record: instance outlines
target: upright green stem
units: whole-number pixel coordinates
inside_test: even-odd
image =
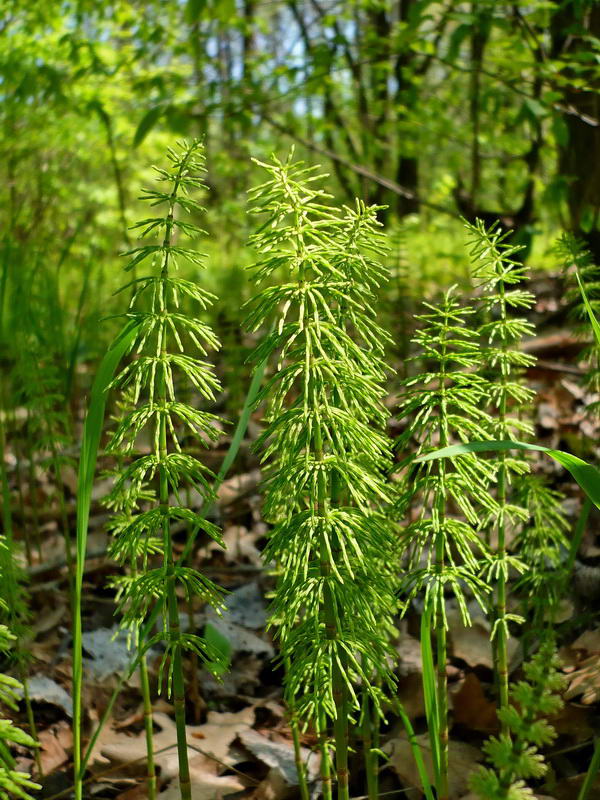
[[[505,450],[498,453],[499,461],[497,484],[497,498],[499,509],[498,523],[497,562],[498,566],[497,581],[498,579],[495,623],[496,627],[494,642],[496,671],[498,683],[499,703],[501,709],[509,709],[508,655],[508,640],[506,616],[506,538],[505,515],[507,500],[507,471]],[[499,416],[498,422],[501,439],[508,438],[506,419],[507,408],[506,375],[506,365],[502,363]],[[502,280],[499,284],[500,298],[500,315],[502,320],[506,320],[507,314],[504,285]],[[501,722],[501,732],[509,737],[509,729],[506,722]],[[504,338],[502,342],[503,352],[508,349]]]
[[[448,710],[446,665],[447,659],[447,641],[445,620],[443,575],[445,563],[445,542],[444,538],[445,508],[445,489],[446,461],[441,461],[439,467],[439,485],[436,495],[436,515],[435,554],[437,579],[440,584],[437,595],[438,606],[435,610],[437,680],[436,685],[439,750],[439,783],[438,789],[439,800],[448,800],[449,795],[448,782]],[[447,414],[446,387],[446,343],[443,341],[441,348],[440,367],[441,371],[440,382],[440,447],[446,447],[448,443],[448,435],[446,425]]]
[[[367,786],[367,792],[369,800],[377,800],[379,791],[378,759],[375,750],[379,745],[379,719],[372,713],[371,704],[367,692],[363,690],[362,707],[362,738]]]
[[[39,741],[37,729],[28,687],[28,677],[21,658],[22,654],[17,641],[17,656],[19,659],[19,679],[23,687],[23,696],[25,704],[27,720],[29,728],[29,732],[33,739],[37,742]],[[44,774],[41,758],[40,747],[34,748],[34,757],[39,778],[43,778]]]
[[[147,764],[147,780],[148,800],[155,800],[157,784],[154,757],[153,712],[146,655],[144,651],[140,657],[139,666],[139,671],[144,713],[144,724],[146,744]],[[136,640],[137,650],[140,650],[141,639],[139,628],[136,631]],[[132,573],[134,578],[137,571],[135,564]]]
[[[294,702],[288,702],[289,721],[293,742],[295,763],[297,772],[299,789],[300,789],[301,800],[309,800],[310,796],[307,779],[306,767],[303,761],[298,721]],[[289,658],[284,658],[284,666],[286,673],[289,673]]]
[[[39,560],[43,561],[42,545],[41,540],[37,500],[34,495],[36,488],[35,463],[33,453],[33,447],[29,437],[29,433],[27,433],[27,447],[28,469],[28,476],[30,499],[30,503],[32,515],[34,538]]]
[[[177,738],[180,792],[182,800],[191,800],[191,788],[186,731],[185,706],[185,687],[180,637],[181,633],[178,604],[176,593],[176,582],[170,521],[168,514],[169,506],[169,492],[167,472],[165,466],[167,459],[167,429],[166,416],[167,390],[165,378],[165,366],[159,371],[158,402],[162,412],[159,416],[159,501],[163,516],[163,534],[164,564],[167,594],[166,599],[168,640],[172,647],[172,688]],[[179,186],[179,180],[183,169],[182,165],[172,191],[163,245],[164,259],[160,277],[164,282],[168,278],[169,254],[173,224],[174,202]],[[167,339],[166,310],[163,305],[162,311],[163,315],[160,358],[165,365],[167,357]],[[166,292],[163,291],[163,303],[166,302]]]
[[[577,800],[588,800],[596,779],[597,774],[600,769],[600,737],[595,737],[594,742],[594,750],[592,758]]]
[[[154,755],[153,714],[148,672],[146,656],[142,655],[140,662],[139,669],[144,711],[144,723],[146,743],[147,759],[147,778],[148,800],[155,800],[157,784]]]
[[[320,768],[323,800],[332,800],[331,758],[330,754],[327,721],[324,714],[320,713],[318,721],[318,730],[319,744],[321,755],[321,764]]]
[[[336,772],[338,788],[338,800],[349,800],[348,743],[348,721],[347,692],[342,667],[335,659],[332,670],[332,691],[335,707],[335,717],[333,722],[336,759]],[[323,594],[323,613],[327,638],[333,642],[339,637],[339,627],[335,605],[330,586],[331,570],[330,558],[323,533],[320,542],[320,573],[325,582]],[[328,504],[328,491],[324,469],[320,469],[317,484],[317,496],[313,506],[316,516],[322,518],[326,516]],[[314,438],[315,461],[324,463],[323,441],[320,426],[316,423]],[[312,352],[309,359],[309,371],[312,364]],[[312,393],[309,385],[308,391]]]

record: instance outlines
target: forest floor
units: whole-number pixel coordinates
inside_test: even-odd
[[[188,663],[188,723],[195,800],[212,800],[226,796],[276,800],[297,795],[291,735],[282,702],[282,673],[273,662],[273,639],[264,632],[273,577],[262,566],[260,554],[268,530],[261,517],[260,472],[250,446],[260,428],[260,413],[256,413],[236,462],[235,471],[221,486],[214,520],[223,528],[228,550],[203,542],[196,552],[196,566],[229,591],[226,613],[221,619],[201,608],[190,609],[188,624],[201,632],[208,625],[225,636],[231,647],[231,667],[220,682],[196,665]],[[31,652],[29,690],[33,703],[41,747],[43,795],[46,799],[71,795],[72,707],[70,688],[72,673],[68,578],[58,517],[51,513],[42,517],[42,557],[28,569],[33,613],[30,637],[25,646]],[[562,800],[575,799],[591,754],[593,736],[598,733],[598,704],[600,700],[600,629],[594,608],[600,595],[600,517],[593,513],[580,550],[570,596],[564,599],[560,617],[560,656],[565,677],[564,708],[553,721],[559,735],[550,752],[546,797]],[[526,346],[540,360],[527,376],[536,393],[536,429],[539,443],[581,454],[582,442],[600,442],[600,427],[583,414],[590,398],[582,387],[577,355],[582,345],[569,333],[559,301],[560,287],[551,275],[536,279],[538,337]],[[489,624],[474,607],[472,628],[463,628],[458,610],[449,605],[450,655],[447,669],[451,701],[450,784],[452,800],[469,797],[467,774],[482,758],[481,744],[498,729],[493,691]],[[107,513],[100,503],[111,482],[102,477],[96,482],[84,582],[85,716],[86,738],[94,729],[131,657],[125,635],[116,633],[114,591],[107,586],[116,569],[107,557]],[[139,679],[136,675],[124,685],[92,753],[86,785],[88,796],[134,800],[145,796],[145,743]],[[419,640],[419,609],[415,606],[398,625],[398,694],[427,754]],[[380,794],[419,800],[418,777],[403,725],[390,713],[382,737],[382,747],[390,759],[382,765]],[[154,702],[157,758],[163,800],[176,800],[177,753],[171,703],[164,695]],[[565,493],[567,514],[575,522],[581,504],[580,492],[560,467],[539,458],[535,468],[550,474],[552,485]],[[510,640],[511,680],[518,679],[523,656],[522,629]],[[70,520],[75,520],[75,472],[65,474]],[[30,497],[22,518],[15,516],[16,533],[31,520],[33,502],[44,508],[43,499]],[[210,450],[208,466],[219,468],[225,444]],[[309,757],[309,773],[318,792],[318,757]],[[150,652],[149,663],[154,685],[161,653]],[[361,795],[362,775],[358,766],[352,788],[354,796]],[[310,732],[303,736],[307,759],[316,739]],[[26,771],[34,766],[25,754],[19,760]],[[183,549],[184,530],[175,545]]]

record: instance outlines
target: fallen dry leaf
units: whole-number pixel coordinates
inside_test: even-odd
[[[297,794],[297,791],[287,783],[281,774],[278,769],[270,769],[267,775],[251,795],[252,800],[284,800]]]
[[[287,785],[292,786],[298,785],[298,777],[293,746],[286,743],[273,741],[253,730],[248,730],[241,733],[239,738],[243,745],[256,757],[265,764],[280,773]],[[313,782],[318,777],[320,766],[320,759],[317,755],[306,748],[302,748],[302,758],[307,768],[308,779]]]
[[[246,787],[238,775],[218,775],[218,764],[202,755],[197,755],[190,759],[189,765],[190,771],[192,800],[218,800],[222,797],[244,790]],[[159,794],[159,800],[180,800],[179,780],[173,780],[166,790]]]
[[[600,700],[600,654],[595,654],[582,661],[578,669],[568,675],[569,686],[564,695],[565,699],[572,699],[581,695],[581,702],[585,705],[589,705]]]
[[[568,688],[564,695],[567,700],[580,696],[583,704],[588,705],[600,700],[600,629],[585,631],[570,646],[561,648],[559,655],[563,666],[563,670],[567,673]]]
[[[42,768],[44,775],[48,775],[68,760],[68,752],[73,743],[73,737],[71,728],[65,721],[61,721],[38,734],[38,738],[40,745],[40,756]]]
[[[239,712],[229,713],[209,712],[206,723],[199,726],[186,726],[188,746],[188,758],[192,761],[202,750],[202,757],[217,764],[222,763],[227,764],[230,746],[238,735],[243,731],[248,730],[254,721],[254,707],[248,706]],[[164,713],[154,713],[154,723],[162,729],[154,734],[154,751],[166,750],[156,753],[155,762],[161,771],[161,776],[167,779],[175,778],[178,774],[178,758],[176,744],[176,723]],[[134,737],[113,731],[112,736],[101,748],[101,755],[117,763],[124,763],[137,759],[143,759],[147,753],[144,730]]]
[[[450,741],[449,746],[449,794],[450,800],[459,800],[468,790],[468,779],[471,772],[483,758],[479,750],[468,744],[458,741]],[[406,787],[420,787],[420,778],[414,760],[410,744],[404,734],[388,742],[383,749],[389,756],[389,762],[396,772],[400,779]],[[429,738],[427,734],[415,736],[421,749],[427,771],[432,780],[433,770]],[[412,794],[416,797],[420,797],[422,793]]]
[[[467,627],[463,625],[460,611],[452,608],[447,615],[453,654],[464,661],[470,666],[484,666],[493,670],[493,660],[490,633],[491,629],[488,620],[480,615],[472,615],[472,625]],[[518,642],[511,637],[508,641],[508,650],[509,664],[512,665],[518,650]]]
[[[453,704],[453,714],[454,722],[465,726],[471,730],[476,730],[488,734],[495,732],[498,728],[498,722],[495,703],[486,698],[480,679],[473,673],[468,673],[456,691],[452,692]]]

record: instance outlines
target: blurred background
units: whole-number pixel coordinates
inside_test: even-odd
[[[208,160],[207,237],[208,270],[201,279],[223,299],[217,310],[222,338],[238,336],[240,306],[251,290],[244,267],[253,259],[245,244],[253,221],[246,212],[246,191],[260,179],[251,158],[284,157],[294,144],[297,157],[323,165],[334,200],[344,203],[356,196],[388,207],[380,213],[390,238],[394,282],[386,299],[401,303],[408,290],[418,298],[468,278],[461,217],[496,220],[513,229],[532,267],[556,268],[549,247],[561,230],[573,230],[600,257],[599,209],[600,187],[600,5],[593,0],[436,2],[414,0],[147,0],[142,2],[3,0],[0,27],[1,134],[0,193],[3,335],[12,339],[26,301],[45,346],[62,349],[68,374],[76,372],[76,359],[92,357],[104,347],[97,319],[123,310],[124,297],[111,295],[123,281],[121,253],[134,244],[129,226],[146,213],[137,200],[141,187],[151,182],[150,164],[163,162],[165,148],[179,138],[200,136],[205,140]]]

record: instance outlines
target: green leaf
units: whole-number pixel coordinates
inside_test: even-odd
[[[503,441],[481,441],[449,446],[417,458],[415,462],[422,462],[442,458],[453,457],[463,454],[475,452],[517,450],[533,451],[546,453],[570,472],[579,485],[596,506],[600,509],[600,471],[596,467],[573,455],[564,451],[556,450],[538,445],[509,440]]]
[[[160,118],[165,112],[165,105],[157,105],[147,111],[139,123],[134,136],[133,143],[134,148],[138,147],[144,140],[148,134],[156,124]]]
[[[441,755],[439,748],[439,736],[440,728],[439,711],[437,702],[436,681],[436,676],[431,641],[432,619],[431,609],[426,608],[422,616],[421,623],[420,639],[423,670],[422,677],[426,715],[436,787],[440,786]]]
[[[206,0],[187,0],[185,13],[187,24],[192,24],[196,23],[207,5]]]
[[[227,671],[231,662],[231,658],[233,650],[231,643],[213,624],[207,623],[205,627],[204,634],[205,641],[218,655],[218,660],[207,665],[208,668],[216,675],[222,675]]]
[[[92,387],[88,411],[84,425],[77,484],[76,527],[76,548],[77,558],[73,594],[73,616],[74,620],[73,637],[73,663],[74,751],[75,781],[80,781],[81,728],[82,652],[81,608],[82,586],[85,563],[89,517],[93,484],[98,452],[103,426],[108,387],[112,381],[119,362],[135,340],[139,327],[139,321],[133,320],[126,325],[105,355],[100,365]]]
[[[582,281],[579,272],[576,272],[576,277],[582,297],[584,305],[590,320],[596,342],[600,347],[600,325],[594,313],[588,298]]]

